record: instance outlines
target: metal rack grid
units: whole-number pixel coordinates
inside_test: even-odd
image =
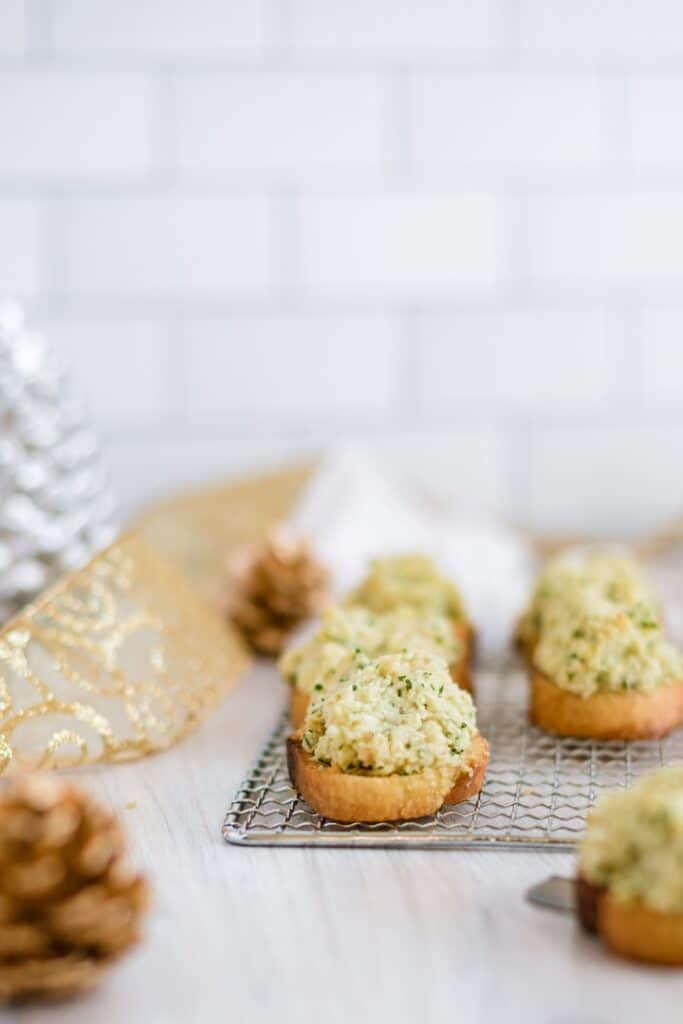
[[[529,725],[523,703],[497,702],[480,706],[478,716],[480,730],[490,743],[491,759],[483,789],[478,797],[458,806],[444,806],[436,815],[411,821],[375,824],[343,824],[321,818],[298,797],[289,780],[284,744],[289,728],[284,714],[232,802],[222,828],[227,842],[246,845],[455,848],[572,849],[583,832],[585,815],[601,791],[630,785],[633,779],[651,769],[683,757],[683,729],[661,741],[603,742],[553,736]]]

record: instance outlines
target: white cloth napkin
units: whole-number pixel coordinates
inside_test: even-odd
[[[294,523],[311,537],[319,555],[332,570],[336,594],[344,594],[362,578],[371,557],[411,552],[428,553],[460,589],[479,636],[480,649],[485,658],[496,658],[508,649],[514,624],[527,598],[536,565],[532,551],[523,538],[511,528],[491,521],[461,522],[453,512],[405,490],[381,465],[375,464],[362,448],[346,447],[327,456],[302,497],[292,518]]]

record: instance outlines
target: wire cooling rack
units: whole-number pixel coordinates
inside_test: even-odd
[[[289,781],[284,743],[290,729],[284,714],[232,802],[222,828],[227,842],[245,845],[453,848],[572,849],[583,832],[586,813],[603,790],[629,786],[642,773],[683,757],[683,729],[661,741],[605,742],[552,736],[530,725],[522,701],[498,701],[478,706],[479,731],[490,741],[491,758],[483,789],[477,797],[461,805],[445,806],[435,815],[405,822],[373,824],[343,824],[322,818],[300,799]]]
[[[285,714],[234,799],[225,818],[223,833],[226,841],[239,844],[307,846],[476,847],[552,848],[560,850],[572,849],[583,831],[585,815],[601,791],[630,785],[635,778],[651,769],[683,757],[683,731],[661,741],[624,742],[601,742],[552,736],[528,724],[525,709],[517,704],[496,703],[479,708],[480,730],[490,740],[491,760],[480,796],[460,805],[443,807],[436,815],[410,821],[370,825],[337,823],[320,817],[298,797],[288,777],[285,749],[288,726]]]

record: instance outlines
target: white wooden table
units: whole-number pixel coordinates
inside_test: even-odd
[[[219,831],[225,809],[285,701],[284,687],[273,671],[260,668],[247,677],[197,733],[166,754],[133,764],[108,767],[81,776],[83,781],[120,812],[130,831],[135,857],[152,877],[157,898],[144,944],[119,965],[100,989],[76,1002],[4,1012],[3,1020],[64,1024],[154,1024],[307,1020],[322,1015],[324,1022],[393,1021],[552,1024],[625,1024],[652,1020],[677,1022],[683,1018],[683,972],[644,968],[612,959],[565,916],[531,907],[523,899],[526,888],[552,873],[571,873],[573,857],[556,853],[276,849],[227,846]]]

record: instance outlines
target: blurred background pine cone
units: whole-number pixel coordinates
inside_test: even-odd
[[[315,557],[307,540],[281,524],[270,529],[263,541],[240,550],[232,558],[230,567],[231,589],[228,605],[228,614],[241,631],[252,649],[263,654],[274,656],[281,652],[289,635],[299,625],[320,611],[328,596],[329,573]]]
[[[31,997],[60,998],[94,986],[112,961],[139,940],[141,919],[148,907],[148,882],[133,872],[124,864],[125,840],[116,817],[75,786],[51,777],[27,776],[8,787],[0,801],[0,1001]]]

